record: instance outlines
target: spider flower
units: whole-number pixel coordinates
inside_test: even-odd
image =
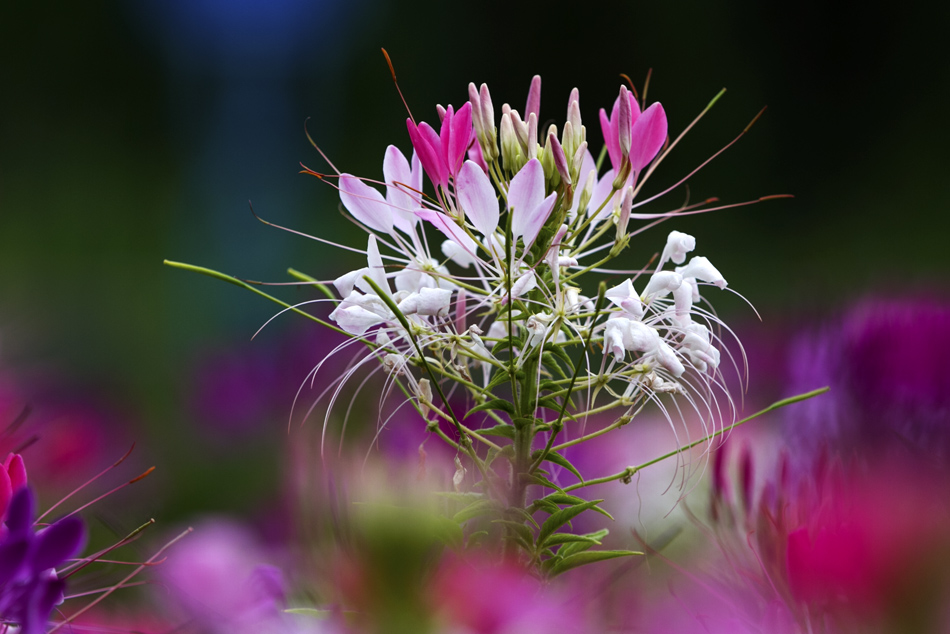
[[[539,135],[536,122],[540,101],[540,79],[534,80],[529,94],[526,118],[505,103],[499,135],[488,87],[469,86],[470,101],[461,108],[440,108],[441,131],[425,123],[407,122],[414,153],[409,161],[394,145],[386,149],[383,163],[384,193],[354,175],[340,174],[338,187],[344,208],[368,231],[365,267],[343,274],[332,282],[341,296],[329,317],[343,330],[370,345],[371,353],[390,374],[407,377],[409,393],[419,403],[423,368],[432,361],[443,380],[463,379],[476,403],[491,398],[485,388],[512,360],[576,345],[587,337],[607,353],[599,361],[588,355],[577,393],[603,385],[617,407],[631,408],[645,399],[660,402],[660,394],[680,394],[703,419],[722,417],[732,406],[720,376],[722,323],[701,303],[703,286],[727,287],[725,277],[704,257],[685,258],[697,246],[694,236],[671,231],[656,268],[627,271],[605,268],[640,230],[629,231],[630,220],[663,221],[683,211],[638,213],[636,198],[666,139],[667,118],[659,102],[641,112],[631,93],[622,89],[609,118],[601,109],[601,125],[613,169],[599,176],[580,115],[578,90],[571,93],[567,120],[560,135],[554,125]],[[605,293],[607,305],[595,311],[594,288],[583,289],[584,275],[595,271],[621,278]],[[436,188],[432,196],[423,193],[422,171]],[[464,160],[465,150],[477,149],[476,160]],[[554,371],[543,364],[536,377]]]

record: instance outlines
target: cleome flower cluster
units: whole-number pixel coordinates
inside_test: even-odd
[[[340,276],[333,283],[341,298],[329,317],[343,330],[372,347],[367,362],[377,357],[388,372],[409,378],[411,396],[423,407],[431,407],[429,381],[421,377],[424,364],[440,378],[465,385],[478,404],[495,398],[489,388],[536,356],[543,362],[531,366],[536,391],[543,384],[560,403],[575,392],[587,402],[573,414],[576,419],[595,410],[596,395],[606,393],[611,399],[600,408],[624,407],[629,413],[646,401],[658,402],[662,393],[680,394],[705,421],[721,420],[731,403],[720,376],[722,324],[702,302],[703,287],[726,288],[726,279],[704,256],[687,257],[697,247],[695,237],[676,231],[670,232],[658,260],[635,272],[605,268],[639,232],[676,215],[710,210],[701,204],[660,213],[640,213],[635,210],[667,192],[639,200],[638,193],[669,150],[666,115],[660,102],[641,109],[635,94],[622,85],[609,113],[601,108],[598,121],[604,144],[597,161],[589,148],[588,131],[581,118],[578,89],[571,91],[564,126],[539,131],[541,79],[533,78],[523,115],[505,103],[498,124],[488,87],[469,84],[469,100],[460,108],[438,106],[439,126],[406,120],[413,151],[409,159],[394,145],[385,150],[381,183],[340,172],[338,186],[343,207],[368,232],[367,266]],[[572,382],[546,360],[573,354],[586,342],[593,345],[585,349],[583,368]],[[600,292],[584,286],[586,276],[609,280]],[[630,221],[648,221],[634,230]],[[599,359],[590,352],[604,350]]]

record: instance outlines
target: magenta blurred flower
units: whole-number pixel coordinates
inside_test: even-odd
[[[221,520],[212,520],[197,528],[191,536],[177,545],[159,571],[173,601],[206,630],[218,632],[253,631],[268,629],[281,620],[285,599],[283,578],[279,568],[261,563],[268,558],[251,535],[242,526]]]
[[[594,631],[576,608],[567,605],[554,589],[542,587],[537,580],[527,575],[523,568],[517,566],[477,560],[452,559],[445,563],[436,576],[431,589],[432,609],[437,619],[446,623],[439,632],[458,634],[583,634]]]
[[[34,522],[36,501],[33,492],[23,485],[12,497],[5,519],[5,530],[0,539],[0,617],[6,624],[17,624],[20,634],[40,634],[46,631],[50,615],[54,607],[63,601],[66,581],[57,577],[55,570],[77,554],[85,543],[86,533],[82,521],[76,517],[67,517],[36,532]]]
[[[814,460],[825,445],[831,451],[849,451],[853,448],[876,449],[901,445],[947,459],[950,455],[950,392],[945,362],[950,354],[950,305],[932,300],[867,300],[849,311],[839,322],[812,333],[804,334],[792,343],[789,392],[829,385],[831,392],[789,411],[785,430],[795,459],[800,452]]]

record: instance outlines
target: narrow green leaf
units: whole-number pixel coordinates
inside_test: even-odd
[[[591,538],[584,535],[580,535],[569,533],[553,533],[543,544],[544,547],[549,547],[557,545],[579,542],[586,544],[587,549],[588,548],[594,545],[601,545],[600,541]]]
[[[546,519],[542,525],[538,537],[538,542],[542,543],[560,527],[581,513],[599,504],[602,500],[593,500],[565,508],[553,514]]]
[[[511,416],[515,415],[514,406],[508,401],[504,399],[496,398],[476,406],[471,409],[464,417],[465,418],[476,412],[488,410],[490,409],[503,411],[507,413]]]
[[[591,543],[579,542],[567,543],[559,549],[558,553],[562,558],[570,555],[588,550],[592,545]],[[602,530],[586,534],[584,536],[600,543],[610,532],[606,529],[602,529]]]
[[[494,373],[491,376],[490,380],[485,389],[486,392],[490,392],[493,388],[511,379],[508,373],[500,369],[496,369]]]
[[[622,557],[637,555],[643,555],[644,553],[636,551],[612,550],[606,551],[585,551],[561,558],[550,568],[549,577],[554,577],[574,568],[587,564]]]
[[[509,346],[509,339],[506,337],[493,346],[492,351],[492,355],[497,355],[503,351],[508,351],[510,347],[520,349],[524,349],[524,344],[523,340],[517,337],[512,337]]]
[[[548,451],[545,457],[545,461],[551,462],[568,470],[578,478],[582,483],[584,480],[580,472],[565,458],[556,452],[554,451]],[[532,455],[532,460],[537,459],[543,450],[537,450]],[[566,503],[572,503],[576,504],[578,502],[563,502]]]
[[[559,492],[566,494],[562,488],[552,482],[547,478],[541,475],[536,472],[528,476],[526,478],[536,484],[540,485],[547,488],[554,489]]]
[[[514,425],[507,424],[499,424],[493,427],[476,430],[482,435],[503,437],[514,440],[515,430]]]
[[[559,363],[557,363],[555,356],[549,352],[545,352],[542,356],[542,364],[548,369],[556,372],[561,378],[566,379],[570,377],[564,370]]]
[[[514,531],[516,537],[528,551],[532,551],[534,547],[534,536],[532,532],[528,527],[521,523],[507,520],[493,520],[493,522],[507,527]]]
[[[482,499],[476,501],[457,512],[452,518],[452,521],[460,525],[473,518],[490,513],[495,507],[494,501],[486,499]]]
[[[489,535],[488,531],[480,530],[471,533],[468,537],[466,541],[466,548],[470,549],[477,545],[478,543]]]

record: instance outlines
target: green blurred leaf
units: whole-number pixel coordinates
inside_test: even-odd
[[[508,401],[504,399],[496,398],[481,404],[474,407],[466,413],[464,418],[466,418],[475,412],[489,410],[489,409],[503,411],[507,413],[511,416],[515,416],[515,410],[513,405]]]
[[[604,500],[593,500],[564,508],[548,517],[542,525],[538,537],[538,542],[543,544],[547,538],[563,525],[578,515],[587,510],[594,507]]]
[[[473,518],[490,513],[496,506],[493,500],[486,499],[482,499],[476,501],[460,510],[452,517],[452,521],[460,525]]]
[[[514,440],[515,430],[514,425],[506,424],[499,424],[493,427],[481,429],[477,430],[479,434],[483,435],[503,437]]]
[[[574,542],[572,543],[567,543],[558,550],[558,555],[563,558],[565,558],[573,554],[588,550],[592,545],[591,543],[583,542]],[[602,530],[586,534],[584,536],[600,543],[610,532],[606,529],[602,529]]]
[[[562,467],[568,470],[578,478],[582,483],[584,480],[580,472],[565,458],[555,451],[548,451],[545,456],[545,460]],[[535,460],[539,457],[543,450],[538,450],[532,453],[532,460]],[[575,504],[578,502],[562,502],[566,504]]]
[[[545,561],[554,561],[555,563],[551,565],[548,571],[549,577],[554,577],[574,568],[591,563],[629,556],[638,555],[643,555],[644,553],[636,551],[612,550],[607,551],[587,551],[578,553],[565,557],[558,557]]]

